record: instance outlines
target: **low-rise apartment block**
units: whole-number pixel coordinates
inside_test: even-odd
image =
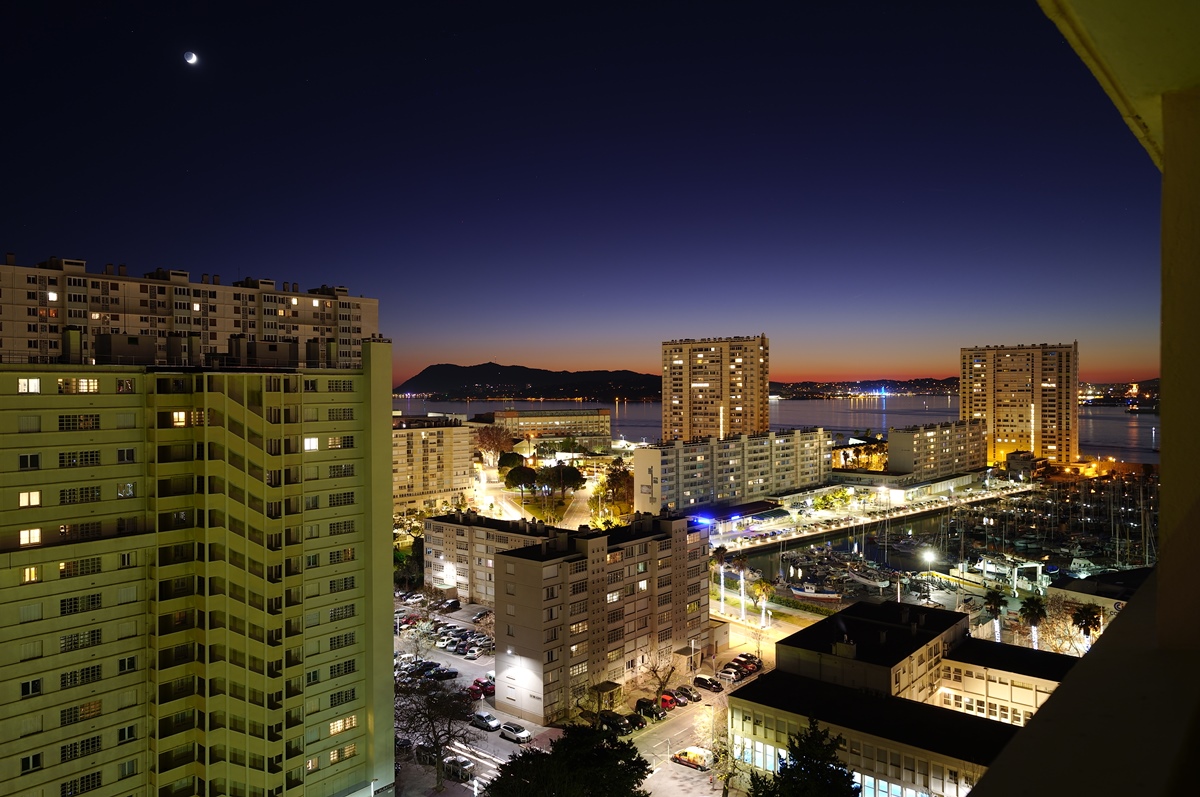
[[[635,488],[634,505],[636,511],[655,513],[662,511],[683,512],[708,505],[741,503],[819,486],[829,480],[831,437],[820,427],[687,441],[682,440],[636,449],[633,454]]]
[[[599,696],[602,709],[623,704],[625,687],[643,681],[647,666],[670,660],[683,673],[712,653],[708,625],[708,529],[679,517],[637,517],[630,525],[604,531],[585,527],[572,531],[513,521],[500,521],[465,513],[426,520],[433,558],[426,561],[436,568],[438,548],[432,545],[433,534],[455,542],[456,557],[462,542],[481,583],[492,585],[489,601],[473,591],[471,599],[494,606],[496,642],[496,706],[507,713],[542,724],[568,719],[590,692]]]

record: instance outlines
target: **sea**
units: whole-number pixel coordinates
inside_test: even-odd
[[[919,396],[903,395],[821,400],[771,400],[771,430],[816,426],[849,436],[854,432],[886,433],[888,428],[938,423],[958,419],[958,396]],[[635,443],[657,443],[661,436],[661,407],[659,402],[630,401],[613,403],[566,401],[427,401],[409,398],[394,399],[394,409],[406,414],[423,415],[431,412],[471,416],[498,410],[547,410],[605,408],[610,409],[613,438]],[[1121,407],[1081,406],[1079,412],[1080,451],[1082,456],[1136,463],[1158,464],[1161,420],[1158,415],[1126,413]]]

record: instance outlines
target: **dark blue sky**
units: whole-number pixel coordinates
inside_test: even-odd
[[[1085,68],[1033,2],[643,3],[446,3],[348,3],[30,3],[0,8],[5,157],[0,244],[26,265],[53,255],[127,264],[133,274],[161,267],[346,287],[381,299],[381,327],[396,342],[396,383],[434,362],[497,362],[557,369],[622,368],[656,373],[661,339],[766,333],[771,339],[774,379],[953,376],[960,345],[1078,341],[1084,379],[1142,379],[1158,375],[1158,173]]]

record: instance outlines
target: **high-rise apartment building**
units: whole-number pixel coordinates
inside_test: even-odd
[[[64,356],[68,361],[107,364],[210,364],[225,355],[233,355],[245,365],[303,364],[309,367],[361,367],[363,342],[378,333],[378,300],[351,296],[345,287],[322,286],[301,291],[297,283],[248,278],[224,285],[219,274],[203,274],[199,283],[190,282],[189,272],[159,268],[140,277],[130,277],[125,266],[106,266],[103,273],[87,273],[84,260],[53,258],[33,266],[17,266],[11,253],[0,267],[0,316],[5,322],[0,334],[0,362],[54,363]]]
[[[0,363],[0,664],[10,676],[0,690],[0,794],[211,795],[370,795],[372,782],[393,779],[392,705],[391,440],[368,431],[388,427],[391,417],[391,344],[375,337],[361,343],[361,358],[354,367],[217,368],[161,365],[95,365],[84,362]]]
[[[1031,451],[1036,457],[1044,457],[1052,464],[1066,464],[1079,460],[1078,415],[1078,345],[1074,343],[961,348],[960,391],[960,420],[983,420],[987,425],[987,463],[1004,465],[1007,455],[1015,451]]]
[[[466,505],[472,492],[473,456],[470,428],[458,417],[437,415],[409,416],[393,411],[391,436],[392,451],[393,511],[402,515],[419,510],[429,511]]]
[[[666,441],[764,433],[769,430],[769,344],[765,334],[754,337],[687,339],[662,342],[662,439]]]

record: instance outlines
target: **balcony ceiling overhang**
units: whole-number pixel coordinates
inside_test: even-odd
[[[1160,170],[1162,166],[1162,97],[1165,93],[1200,88],[1200,2],[1191,0],[1038,0],[1042,10],[1055,24],[1079,57],[1091,71]]]

